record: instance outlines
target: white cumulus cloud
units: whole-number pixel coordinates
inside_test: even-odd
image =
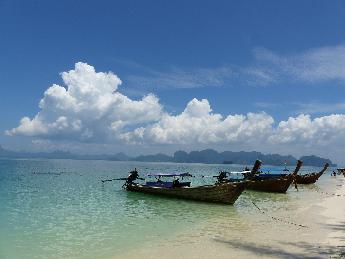
[[[159,120],[162,112],[162,108],[157,97],[152,94],[147,95],[138,101],[131,99],[117,91],[121,81],[115,74],[111,73],[96,72],[94,68],[86,63],[78,62],[73,70],[61,74],[65,87],[54,84],[45,91],[44,95],[39,104],[40,112],[32,119],[25,117],[20,121],[20,125],[16,128],[6,131],[10,135],[20,135],[44,137],[48,137],[71,138],[80,140],[95,141],[116,137],[116,133],[124,127],[141,123],[146,123]]]
[[[336,114],[320,117],[313,119],[308,115],[302,114],[296,117],[291,117],[286,121],[281,121],[278,126],[276,130],[274,135],[270,137],[270,141],[274,143],[294,143],[305,144],[315,146],[335,144],[336,145],[340,145],[345,143],[345,115],[341,114]]]
[[[193,144],[200,143],[204,144],[211,143],[221,143],[256,142],[268,136],[272,129],[272,125],[274,121],[272,117],[264,113],[249,113],[246,115],[230,115],[225,118],[222,115],[213,113],[209,103],[207,99],[197,100],[195,98],[188,103],[186,108],[181,114],[174,116],[165,113],[159,121],[145,128],[141,127],[133,131],[122,134],[122,138],[128,141],[139,142],[143,142],[148,141],[153,143],[168,144]]]

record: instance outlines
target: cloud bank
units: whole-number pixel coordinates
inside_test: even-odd
[[[107,143],[135,145],[191,145],[195,147],[199,145],[229,145],[233,144],[239,147],[245,145],[254,149],[262,150],[262,147],[277,147],[299,145],[319,149],[333,145],[340,146],[345,144],[345,114],[335,114],[314,118],[306,114],[302,114],[296,117],[291,117],[284,121],[276,122],[273,117],[264,112],[258,113],[238,114],[226,116],[213,112],[210,104],[207,99],[191,99],[181,113],[176,115],[167,113],[157,97],[151,93],[138,100],[134,100],[120,93],[118,88],[121,84],[120,78],[111,72],[96,72],[94,68],[86,63],[78,62],[73,70],[61,73],[64,86],[54,84],[46,90],[39,104],[40,111],[33,118],[25,117],[21,119],[19,126],[7,131],[8,135],[15,136],[19,135],[35,137],[39,139],[68,140],[77,141],[81,143]]]

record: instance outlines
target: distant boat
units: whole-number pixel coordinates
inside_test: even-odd
[[[337,168],[338,174],[344,174],[345,172],[345,168]]]
[[[303,175],[299,174],[296,173],[296,169],[295,172],[293,175],[293,183],[298,184],[311,184],[316,182],[322,175],[327,169],[329,167],[329,163],[325,163],[324,167],[320,172],[316,172],[304,174]],[[289,174],[289,170],[285,167],[282,174],[260,174],[257,176],[261,177],[272,178],[276,178],[287,177]]]
[[[296,176],[302,165],[302,161],[298,160],[297,163],[296,167],[293,173],[288,174],[282,173],[284,174],[261,174],[253,175],[255,176],[248,178],[251,180],[247,188],[250,189],[259,191],[270,192],[284,193],[286,192],[293,181],[295,176]]]
[[[344,178],[345,176],[345,168],[338,168],[337,167],[338,175],[343,174]],[[335,177],[336,173],[333,171],[334,172],[333,174]]]
[[[261,173],[253,174],[249,171],[245,171],[241,172],[244,176],[244,180],[248,180],[247,188],[253,190],[259,191],[266,192],[285,193],[288,189],[291,184],[294,180],[294,177],[298,172],[302,165],[302,161],[298,160],[296,167],[293,173],[287,174],[284,168],[284,173],[274,174],[268,173],[270,174]],[[229,179],[230,182],[236,182],[236,179]]]
[[[327,169],[329,165],[330,164],[326,163],[321,171],[317,173],[317,172],[310,173],[302,175],[297,175],[295,176],[295,180],[297,184],[311,184],[316,182],[322,175]]]
[[[151,174],[149,175],[157,177],[157,182],[147,182],[144,184],[135,183],[134,180],[139,179],[139,173],[135,170],[130,173],[130,174],[126,181],[124,188],[128,191],[145,193],[169,197],[193,200],[216,203],[233,204],[245,189],[247,185],[247,181],[240,181],[235,183],[218,181],[218,182],[212,185],[206,185],[190,187],[190,182],[180,182],[176,177],[187,177],[192,175],[180,174]],[[258,170],[262,162],[257,160],[252,170],[253,175]],[[169,182],[160,180],[163,177],[174,177],[175,179]]]

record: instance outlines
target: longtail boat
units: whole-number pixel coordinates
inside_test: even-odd
[[[232,183],[234,184],[225,183],[218,185],[207,185],[192,187],[166,188],[168,187],[155,187],[133,183],[126,186],[126,190],[135,192],[139,192],[178,198],[217,203],[233,204],[242,193],[246,186],[246,182]]]
[[[216,203],[233,204],[244,190],[247,185],[247,181],[240,181],[235,183],[218,181],[213,185],[206,185],[190,187],[190,182],[181,182],[177,179],[171,182],[156,181],[158,183],[151,182],[147,182],[144,184],[135,183],[135,179],[140,179],[138,172],[135,170],[130,173],[123,187],[128,191],[145,193],[169,197]],[[175,177],[184,176],[181,174],[155,174],[158,178],[165,177]],[[255,174],[262,162],[257,159],[251,173]]]
[[[303,175],[295,175],[295,180],[297,184],[311,184],[316,182],[322,175],[327,169],[329,165],[327,162],[324,166],[324,167],[320,172],[316,172],[310,173]]]
[[[344,178],[345,176],[345,168],[337,168],[338,174],[338,175],[343,174]],[[333,170],[333,174],[335,177],[336,174]]]
[[[248,189],[259,191],[267,192],[286,193],[286,192],[291,184],[294,180],[295,175],[296,176],[302,165],[302,161],[298,160],[297,163],[296,167],[293,173],[289,174],[265,174],[249,175],[246,179],[250,180],[247,186]]]

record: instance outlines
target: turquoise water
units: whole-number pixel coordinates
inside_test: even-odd
[[[147,195],[126,192],[121,187],[123,182],[115,181],[102,184],[100,179],[108,179],[127,176],[128,172],[136,168],[143,175],[150,172],[189,172],[196,175],[206,175],[215,174],[220,170],[240,170],[244,167],[240,165],[214,165],[192,164],[153,163],[97,161],[51,160],[0,160],[0,258],[110,258],[151,242],[156,242],[164,240],[183,231],[192,229],[200,223],[213,218],[224,218],[235,225],[241,225],[243,216],[257,213],[253,207],[248,205],[251,200],[261,203],[266,202],[265,207],[272,209],[290,201],[294,195],[274,194],[268,194],[249,192],[241,196],[234,206],[226,206],[163,198]],[[197,177],[193,179],[193,184],[199,184],[210,183],[214,179]],[[313,170],[305,167],[304,170]]]

